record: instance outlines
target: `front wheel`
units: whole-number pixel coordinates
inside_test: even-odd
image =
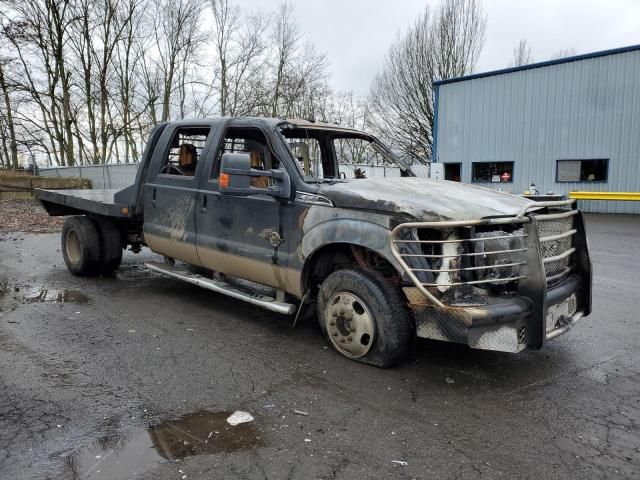
[[[405,358],[415,338],[415,328],[412,320],[398,290],[377,273],[357,268],[346,268],[334,272],[325,279],[321,286],[318,296],[318,317],[321,329],[335,349],[344,356],[362,362],[385,368],[393,367]]]

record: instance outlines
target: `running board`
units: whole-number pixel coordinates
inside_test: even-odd
[[[197,274],[162,263],[156,262],[145,262],[145,267],[152,271],[166,275],[233,298],[255,305],[274,312],[286,315],[292,315],[297,307],[293,304],[278,301],[271,297],[260,294],[252,294],[243,291],[221,280],[217,280],[209,279]]]

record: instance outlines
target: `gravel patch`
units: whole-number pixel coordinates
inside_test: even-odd
[[[37,233],[53,233],[61,230],[64,219],[63,217],[53,217],[49,216],[41,205],[36,200],[0,200],[0,233],[20,232]]]

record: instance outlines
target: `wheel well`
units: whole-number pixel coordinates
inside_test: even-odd
[[[132,249],[135,253],[139,253],[139,248],[142,243],[142,224],[138,219],[128,218],[116,218],[97,214],[87,215],[96,222],[100,219],[113,223],[120,233],[120,244],[123,249],[126,249],[128,245],[132,245]]]
[[[116,218],[108,216],[97,214],[89,214],[88,217],[97,224],[99,222],[103,222],[112,224],[116,228],[120,234],[120,243],[122,248],[126,247],[126,243],[127,226],[126,222],[121,219]]]
[[[394,266],[385,258],[373,250],[357,245],[345,243],[334,243],[323,247],[316,251],[306,263],[303,272],[304,289],[314,289],[329,275],[335,271],[348,266],[357,266],[380,273],[394,284],[399,284],[401,278]]]

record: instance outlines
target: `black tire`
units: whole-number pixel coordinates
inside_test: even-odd
[[[104,275],[109,275],[116,271],[119,267],[121,263],[123,253],[121,232],[115,220],[107,217],[94,217],[93,220],[98,230],[100,237],[100,273]]]
[[[415,340],[415,324],[399,291],[378,273],[358,268],[346,268],[334,272],[325,279],[320,288],[318,296],[318,319],[321,329],[333,347],[343,355],[354,360],[384,368],[390,368],[401,362],[410,351]],[[355,298],[352,304],[353,313],[360,319],[356,324],[362,324],[364,317],[371,325],[373,334],[367,337],[367,333],[360,335],[364,330],[359,327],[353,327],[353,318],[345,320],[341,311],[336,318],[337,310],[342,306],[347,305]],[[341,334],[340,321],[345,329]],[[355,351],[347,351],[351,346],[355,347]],[[338,343],[344,340],[348,343]]]
[[[66,218],[62,228],[61,243],[64,261],[69,271],[76,276],[94,276],[99,274],[100,260],[100,237],[97,229],[94,223],[88,218],[84,216],[74,216]]]

